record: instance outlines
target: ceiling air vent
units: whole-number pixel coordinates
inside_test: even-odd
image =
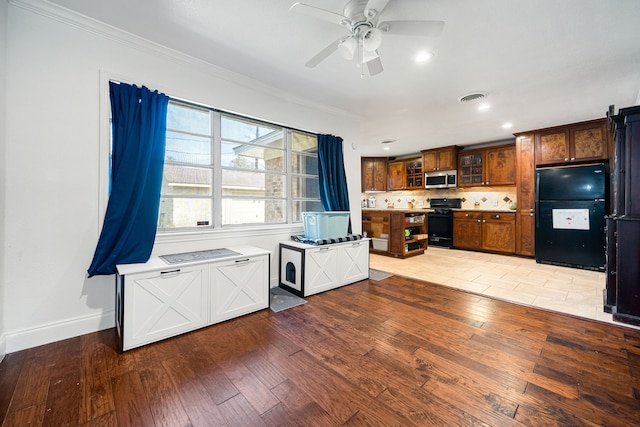
[[[473,92],[468,94],[464,95],[457,100],[460,102],[471,102],[479,100],[485,98],[488,94],[485,92]]]

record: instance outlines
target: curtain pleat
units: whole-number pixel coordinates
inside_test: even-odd
[[[112,116],[112,152],[110,194],[102,230],[89,271],[89,276],[114,274],[117,264],[139,263],[148,261],[154,244],[157,224],[166,138],[166,120],[169,97],[145,87],[110,82],[110,93]]]
[[[334,211],[350,211],[349,199],[346,176],[344,167],[343,148],[343,139],[337,136],[320,134],[318,138],[319,181],[320,198],[323,209],[327,212]],[[349,220],[349,232],[351,232],[351,223]]]

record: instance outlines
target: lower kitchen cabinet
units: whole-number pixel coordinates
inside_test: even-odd
[[[515,213],[477,212],[467,212],[461,211],[454,212],[453,229],[453,244],[455,248],[487,251],[491,252],[508,253],[515,253]]]
[[[181,264],[167,264],[156,256],[143,264],[118,265],[116,277],[116,326],[122,352],[134,348],[269,307],[269,277],[270,253],[263,249],[247,246],[232,248],[238,255]]]
[[[369,239],[365,238],[360,240],[317,246],[291,241],[280,243],[280,286],[285,289],[299,296],[304,297],[315,294],[369,278]]]

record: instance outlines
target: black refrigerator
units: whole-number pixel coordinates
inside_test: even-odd
[[[536,209],[535,252],[537,262],[601,271],[605,270],[605,215],[607,191],[607,172],[605,163],[581,166],[536,169],[535,181]]]

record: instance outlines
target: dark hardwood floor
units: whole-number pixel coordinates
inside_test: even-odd
[[[381,281],[368,280],[308,298],[309,303],[278,313],[263,311],[120,354],[113,329],[9,354],[0,366],[0,414],[6,426],[46,425],[137,426],[283,425],[292,426],[480,426],[548,426],[640,426],[640,331],[516,305],[424,282],[395,276]]]

